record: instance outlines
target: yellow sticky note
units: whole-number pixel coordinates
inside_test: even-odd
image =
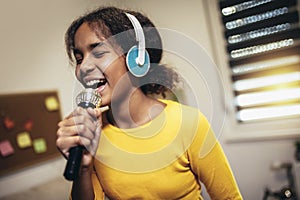
[[[46,142],[44,138],[37,138],[39,139],[35,139],[33,142],[34,151],[39,154],[39,153],[43,153],[47,151],[47,147]]]
[[[19,133],[17,136],[17,143],[20,148],[26,148],[31,146],[32,144],[32,142],[30,136],[28,132],[21,132],[23,133]]]
[[[45,105],[48,111],[55,111],[59,109],[59,104],[57,98],[54,96],[50,96],[46,98],[45,101]]]

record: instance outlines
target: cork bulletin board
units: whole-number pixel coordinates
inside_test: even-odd
[[[57,127],[57,123],[61,120],[61,115],[59,99],[56,91],[48,91],[46,92],[39,92],[19,94],[12,94],[0,95],[0,176],[2,176],[33,165],[53,158],[60,155],[55,144]]]

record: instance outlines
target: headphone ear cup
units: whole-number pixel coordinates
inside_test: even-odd
[[[132,46],[134,47],[131,47],[127,54],[126,59],[126,63],[128,68],[132,75],[136,76],[137,77],[141,77],[145,76],[148,72],[150,68],[150,58],[148,53],[145,49],[145,60],[143,65],[138,65],[137,60],[138,54],[138,50],[137,46]]]

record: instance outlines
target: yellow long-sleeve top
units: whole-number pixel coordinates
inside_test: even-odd
[[[204,116],[196,109],[168,100],[163,100],[166,106],[163,112],[157,117],[150,122],[141,127],[130,129],[120,129],[111,125],[106,125],[103,129],[98,149],[94,163],[95,172],[91,175],[96,199],[103,199],[105,198],[123,200],[130,199],[161,200],[183,199],[190,200],[203,199],[201,196],[201,185],[199,181],[203,183],[212,199],[225,200],[233,200],[242,199],[238,188],[228,162],[219,143],[216,139],[208,122]]]

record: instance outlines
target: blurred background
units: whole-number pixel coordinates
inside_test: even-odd
[[[226,113],[226,118],[217,134],[230,163],[244,199],[251,200],[263,199],[267,187],[272,191],[276,191],[289,184],[287,173],[291,168],[296,189],[299,193],[300,167],[297,155],[300,150],[300,133],[299,106],[300,100],[299,83],[300,79],[299,32],[299,17],[297,13],[299,9],[299,1],[263,1],[241,1],[195,0],[183,1],[175,0],[153,1],[139,0],[58,0],[46,1],[34,0],[18,1],[1,1],[0,14],[1,31],[0,36],[0,95],[54,92],[58,95],[56,101],[51,101],[47,111],[51,112],[51,106],[58,106],[56,115],[63,117],[73,110],[73,104],[75,79],[72,66],[69,65],[64,46],[64,33],[73,19],[90,10],[102,5],[110,5],[137,10],[149,16],[157,27],[177,31],[204,49],[207,54],[216,65],[218,73],[211,76],[220,75],[222,89],[218,84],[210,86],[210,89],[221,92],[219,101],[221,106],[216,106],[216,112]],[[0,200],[15,199],[68,199],[71,183],[65,180],[62,176],[66,161],[53,149],[51,155],[31,164],[17,166],[12,170],[3,168],[0,178]],[[183,63],[166,55],[164,62],[184,69]],[[9,158],[8,153],[1,147],[1,163],[6,163]],[[25,103],[21,102],[15,105],[15,110],[20,112]],[[2,142],[6,133],[0,133]],[[2,120],[7,117],[1,110]],[[54,140],[57,133],[53,131]],[[205,77],[209,80],[216,77]],[[205,199],[210,198],[204,193]]]

